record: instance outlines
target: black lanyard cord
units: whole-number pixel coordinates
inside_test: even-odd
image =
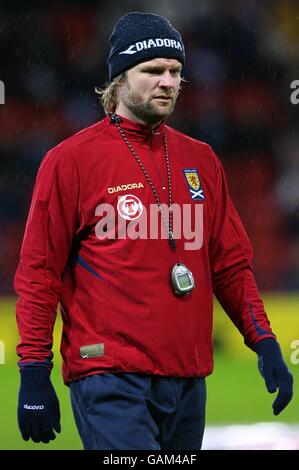
[[[170,169],[169,158],[167,144],[166,133],[164,128],[163,131],[163,140],[165,156],[167,172],[168,184],[168,192],[169,214],[169,220],[167,221],[161,205],[161,202],[156,190],[150,178],[146,169],[128,140],[123,130],[119,124],[122,120],[114,113],[109,113],[110,117],[112,123],[116,124],[117,127],[122,137],[135,159],[143,173],[150,186],[156,200],[169,237],[169,243],[172,250],[176,250],[176,241],[173,235],[173,222],[172,199],[172,189]]]

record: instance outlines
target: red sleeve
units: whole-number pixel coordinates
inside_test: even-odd
[[[216,204],[210,250],[210,255],[214,293],[225,311],[244,337],[245,343],[250,347],[257,342],[268,337],[274,337],[257,287],[252,268],[252,262],[253,252],[252,247],[239,216],[230,198],[223,167],[217,158],[218,170],[216,196]]]
[[[61,286],[61,277],[67,262],[76,229],[77,219],[78,193],[78,178],[75,163],[70,155],[63,155],[55,148],[46,155],[40,167],[36,181],[22,245],[19,265],[15,277],[15,289],[19,297],[16,309],[20,341],[17,347],[17,353],[21,359],[18,365],[44,365],[51,368],[53,332]]]

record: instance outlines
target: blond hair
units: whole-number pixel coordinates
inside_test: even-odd
[[[98,96],[106,114],[110,112],[114,112],[118,103],[118,89],[121,85],[126,79],[126,70],[113,79],[112,82],[107,83],[101,88],[95,86],[95,91]]]

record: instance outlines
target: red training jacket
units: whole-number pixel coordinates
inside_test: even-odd
[[[170,164],[173,205],[187,208],[181,229],[182,237],[177,239],[177,254],[170,248],[163,223],[158,237],[151,239],[147,236],[151,224],[150,210],[156,203],[151,187],[118,130],[108,117],[76,134],[49,151],[42,162],[37,177],[21,250],[20,262],[15,277],[15,288],[19,298],[17,305],[17,319],[20,336],[17,352],[20,357],[19,366],[41,365],[51,368],[53,330],[58,302],[61,306],[63,325],[61,348],[65,384],[91,374],[110,372],[135,372],[179,377],[206,376],[213,371],[212,322],[213,291],[250,348],[259,340],[273,336],[252,271],[252,249],[239,217],[230,199],[222,165],[209,146],[161,123],[153,131],[148,127],[123,118],[120,126],[146,169],[162,203],[167,204],[169,195],[163,136],[165,130]],[[179,296],[172,291],[170,273],[178,255],[180,261],[193,272],[196,287],[189,295]],[[183,233],[190,218],[200,243],[193,249],[187,249],[188,235]]]

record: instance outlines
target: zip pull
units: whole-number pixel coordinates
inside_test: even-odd
[[[110,112],[109,111],[110,121],[111,123],[116,124],[122,122],[122,119],[115,114],[116,113]]]

